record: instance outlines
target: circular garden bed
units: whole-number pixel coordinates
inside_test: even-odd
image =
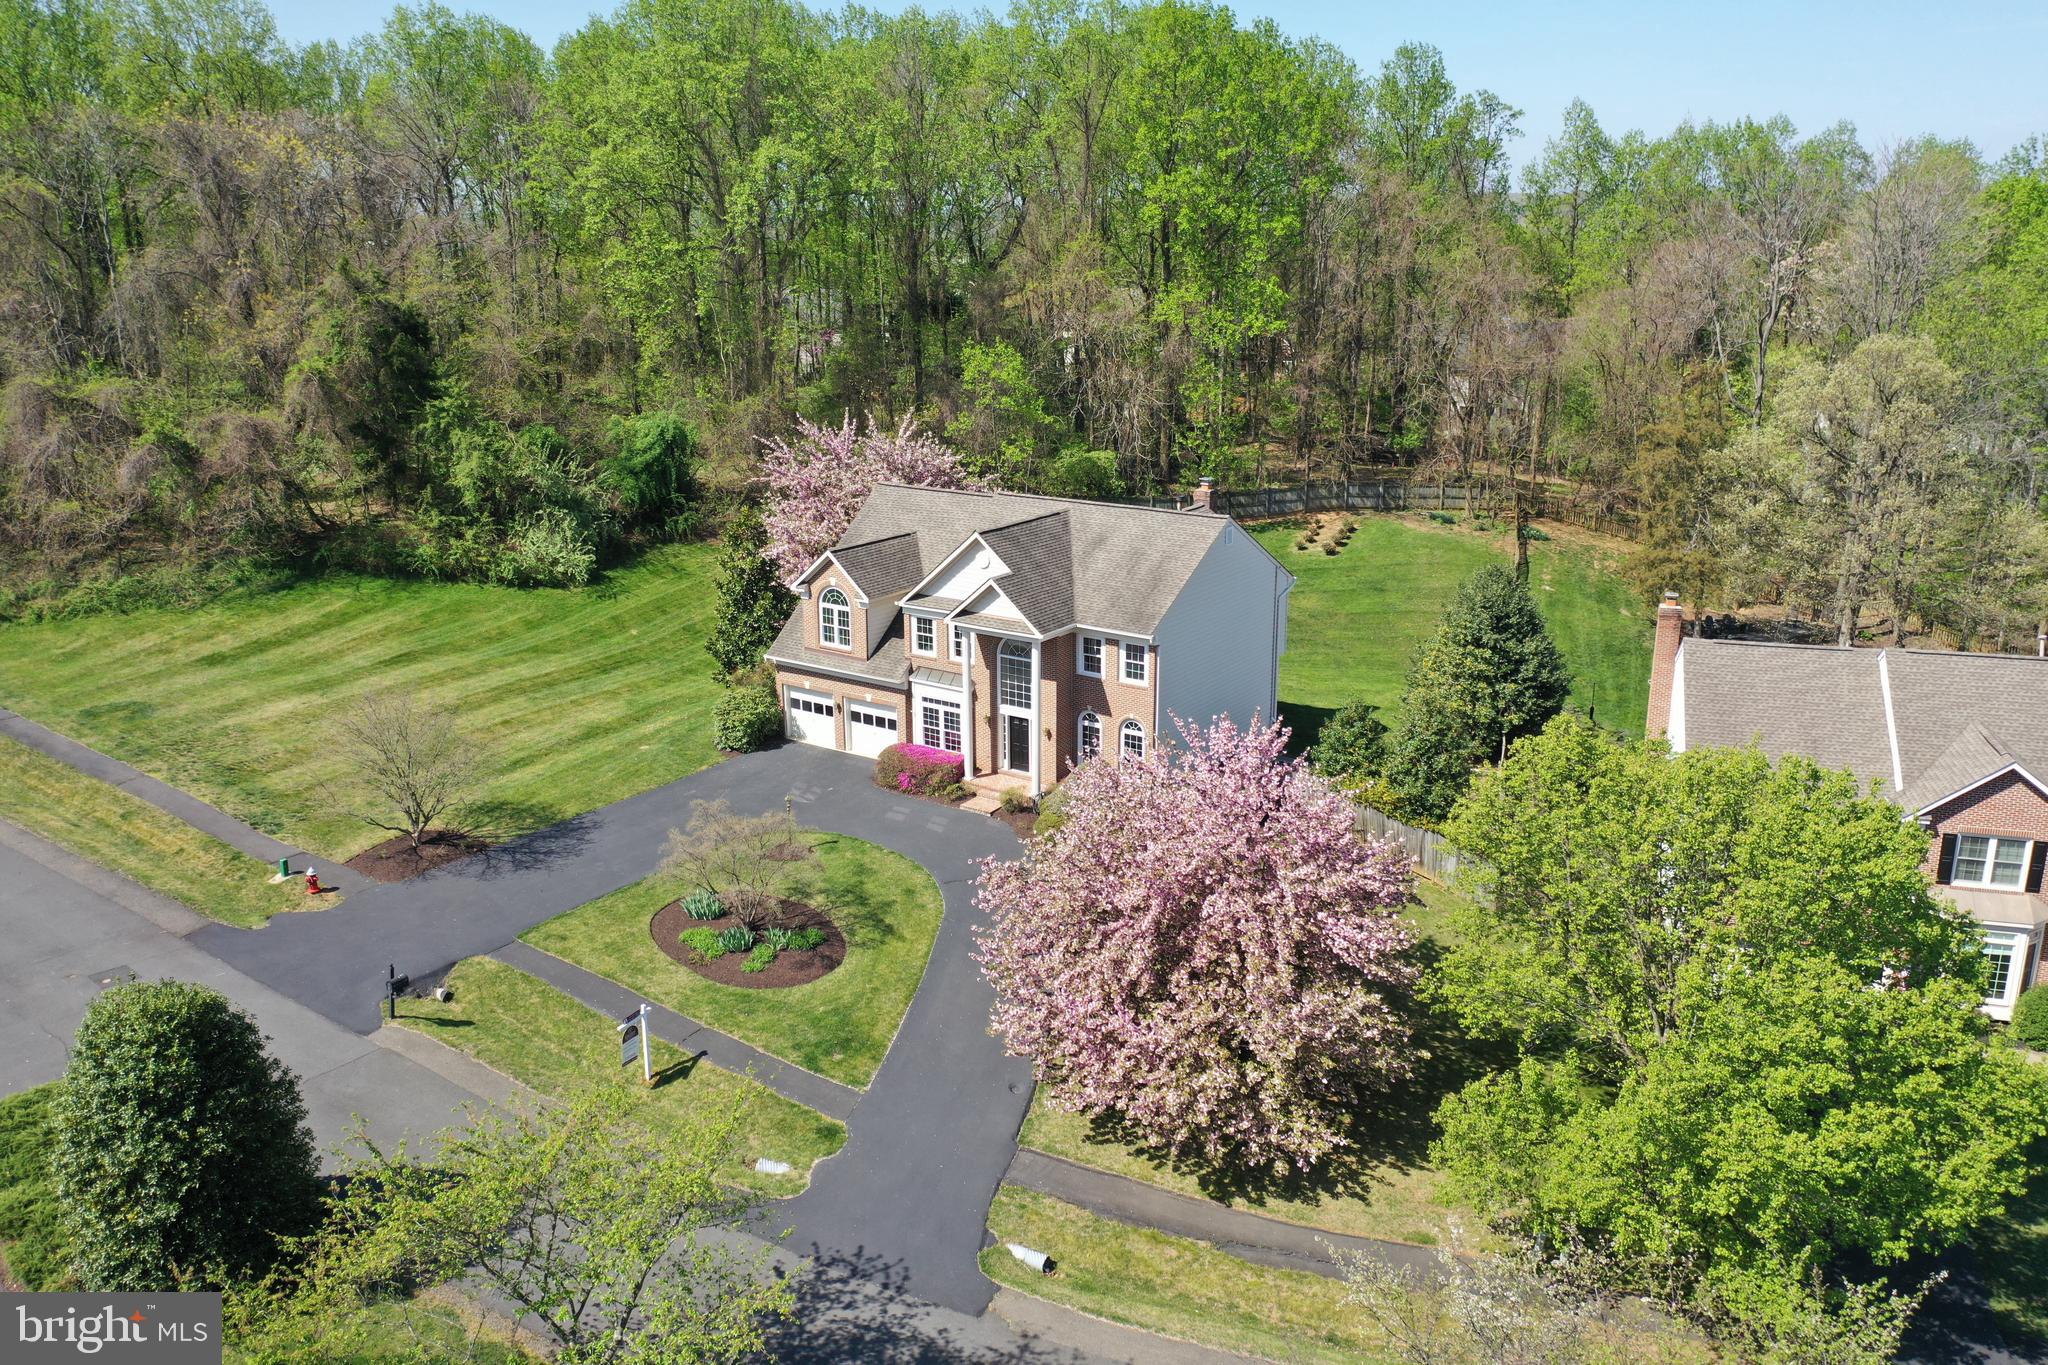
[[[793,931],[815,941],[813,948],[778,948],[771,961],[760,964],[755,956],[770,939],[763,934],[752,949],[708,952],[684,940],[686,932],[705,945],[729,929],[744,927],[730,913],[709,920],[692,917],[681,899],[669,902],[656,912],[649,924],[652,940],[667,956],[702,977],[720,984],[751,989],[767,989],[794,986],[817,980],[839,967],[846,957],[846,940],[837,925],[817,907],[782,898],[774,927]]]

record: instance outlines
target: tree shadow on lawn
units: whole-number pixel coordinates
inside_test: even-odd
[[[1296,756],[1305,753],[1317,740],[1325,723],[1335,714],[1336,708],[1309,705],[1304,703],[1281,701],[1278,707],[1281,720],[1291,731],[1286,751]]]
[[[900,937],[902,930],[881,909],[864,897],[842,899],[828,894],[826,873],[820,864],[795,867],[782,883],[782,895],[808,905],[826,916],[838,927],[849,949],[874,949]],[[823,834],[814,837],[813,846],[820,852],[839,842],[843,836]]]
[[[1089,1142],[1124,1147],[1167,1170],[1192,1181],[1210,1199],[1257,1208],[1279,1199],[1314,1206],[1330,1199],[1350,1198],[1369,1203],[1391,1173],[1408,1173],[1428,1166],[1429,1147],[1438,1134],[1434,1114],[1443,1101],[1476,1079],[1514,1064],[1514,1047],[1506,1042],[1470,1038],[1453,1015],[1418,998],[1401,1003],[1412,1031],[1417,1057],[1413,1076],[1391,1085],[1377,1101],[1358,1112],[1348,1136],[1351,1145],[1327,1157],[1312,1173],[1278,1176],[1264,1169],[1221,1165],[1149,1144],[1111,1116],[1090,1120]],[[1433,973],[1443,949],[1426,938],[1413,950],[1426,978]]]

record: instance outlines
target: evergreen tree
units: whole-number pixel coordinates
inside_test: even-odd
[[[1409,673],[1398,725],[1390,745],[1389,781],[1406,816],[1434,822],[1448,815],[1475,767],[1498,759],[1507,743],[1539,730],[1564,707],[1571,679],[1530,593],[1507,566],[1487,566],[1463,583],[1436,636],[1425,646]]]
[[[277,1256],[282,1240],[308,1233],[318,1219],[317,1161],[295,1075],[266,1053],[256,1022],[216,991],[191,983],[164,981],[120,986],[94,1000],[78,1030],[56,1112],[57,1145],[51,1162],[80,1284],[94,1291],[148,1291],[213,1285],[263,1272]]]
[[[761,512],[750,504],[736,511],[723,532],[717,621],[707,642],[708,651],[728,676],[757,665],[790,613],[795,599],[778,577],[776,568],[765,552],[768,540]]]

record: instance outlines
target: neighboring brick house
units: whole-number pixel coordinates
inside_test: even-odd
[[[1291,575],[1232,519],[1208,510],[1205,487],[1191,510],[1177,511],[1023,495],[881,485],[874,489],[839,542],[793,580],[800,603],[770,649],[789,738],[866,755],[905,740],[963,755],[970,782],[989,792],[1012,786],[1036,797],[1060,782],[1084,756],[1142,757],[1166,737],[1174,717],[1202,725],[1226,714],[1241,725],[1274,718]]]
[[[1755,742],[1773,759],[1791,752],[1857,774],[1934,834],[1927,865],[1941,892],[1981,924],[1991,971],[1985,1009],[2007,1019],[2020,988],[2048,976],[2041,948],[2048,904],[2041,894],[2048,841],[2048,660],[2026,656],[1795,645],[1685,636],[1683,609],[1670,594],[1658,612],[1647,733],[1668,738],[1674,750]]]

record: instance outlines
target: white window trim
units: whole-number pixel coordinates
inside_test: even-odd
[[[1995,995],[1987,993],[1983,1002],[1985,1010],[1996,1018],[2009,1019],[2012,1007],[2023,988],[2031,941],[2029,935],[2023,932],[1994,929],[1980,930],[1981,950],[1988,956],[1995,945],[2010,954],[2007,978],[2003,991]]]
[[[1143,723],[1134,718],[1130,718],[1121,723],[1118,729],[1118,761],[1142,762],[1148,754],[1148,741]],[[1134,732],[1138,735],[1140,750],[1136,756],[1130,756],[1125,746],[1126,737]]]
[[[959,748],[950,748],[944,744],[945,733],[944,718],[948,712],[959,722],[959,730],[964,744],[965,718],[960,703],[933,696],[926,696],[916,700],[916,744],[958,754]],[[924,710],[928,707],[936,709],[941,713],[940,733],[936,744],[926,741],[924,727],[925,723]]]
[[[1105,675],[1101,666],[1106,660],[1110,642],[1104,637],[1087,635],[1079,637],[1076,649],[1076,670],[1078,675],[1093,678],[1101,678]],[[1098,653],[1098,667],[1092,670],[1086,665],[1087,647],[1091,643],[1096,644]]]
[[[850,602],[845,593],[836,587],[827,587],[819,596],[818,604],[819,638],[822,647],[851,653],[853,645],[853,618]],[[827,612],[843,612],[845,616],[846,641],[842,644],[832,642]],[[840,599],[836,604],[828,600],[836,595]]]
[[[913,616],[911,627],[911,644],[912,652],[922,657],[937,657],[938,624],[933,618],[924,616]],[[917,642],[920,626],[931,632],[931,646],[927,648],[920,647]]]
[[[1128,686],[1149,687],[1151,671],[1148,646],[1136,641],[1120,641],[1119,646],[1119,680]],[[1140,676],[1134,679],[1129,675],[1130,653],[1132,649],[1137,649]]]
[[[1078,760],[1084,761],[1090,758],[1100,758],[1102,751],[1102,717],[1091,709],[1084,709],[1077,718],[1077,727],[1076,736],[1077,742],[1076,755]],[[1096,751],[1092,754],[1087,750],[1086,737],[1088,725],[1092,720],[1095,724],[1096,734]]]
[[[996,665],[995,692],[999,710],[1005,713],[1029,716],[1034,714],[1036,709],[1032,703],[1030,673],[1032,646],[1020,641],[1004,640],[998,648]],[[1006,676],[1006,669],[1021,664],[1025,671],[1024,686],[1027,701],[1019,703],[1008,700],[1005,689],[1010,680]]]
[[[1950,885],[1964,887],[2002,891],[2024,891],[2033,855],[2034,840],[2012,836],[1966,833],[1959,833],[1951,870]],[[1983,879],[1963,879],[1955,874],[1955,869],[1960,866],[1962,856],[1961,841],[1965,838],[1978,838],[1988,841],[1984,862],[1985,874]],[[2018,842],[2022,845],[2018,880],[2010,884],[1990,880],[1997,863],[1999,846]]]
[[[948,632],[948,657],[955,662],[965,662],[965,633],[958,625],[948,622],[947,626]]]

